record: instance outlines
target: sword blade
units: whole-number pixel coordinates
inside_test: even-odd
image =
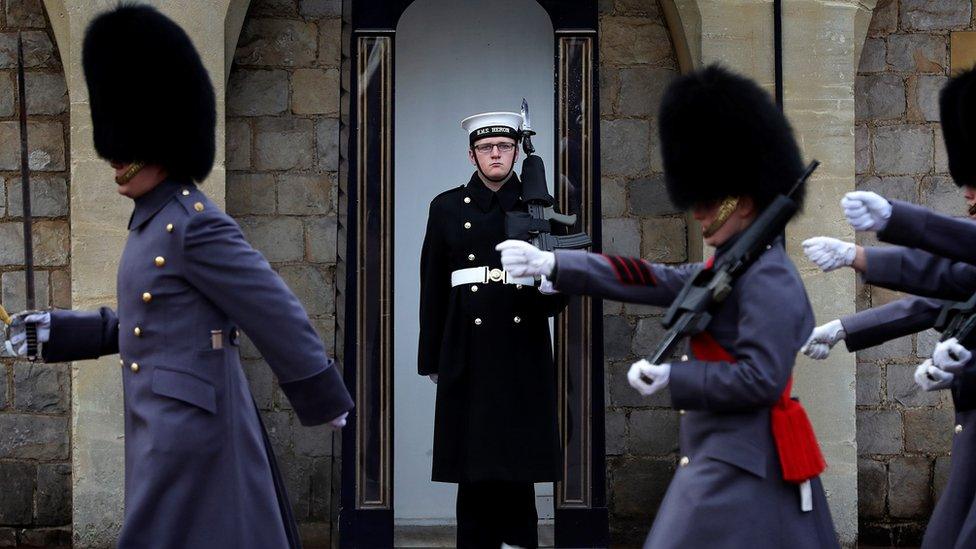
[[[30,191],[26,93],[25,69],[22,34],[18,33],[18,66],[17,70],[19,121],[21,152],[21,176],[23,215],[25,286],[26,310],[34,310],[36,306],[33,252],[31,203]],[[36,359],[38,352],[36,328],[35,324],[26,324],[27,358],[32,361]]]

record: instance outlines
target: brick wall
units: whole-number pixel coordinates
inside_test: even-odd
[[[24,37],[29,146],[31,176],[37,307],[70,307],[68,164],[68,100],[64,74],[50,25],[40,0],[0,0],[0,302],[11,314],[25,308],[25,295],[20,168],[20,147],[16,77],[18,31]],[[34,364],[6,359],[0,361],[0,546],[26,545],[51,547],[70,545],[71,485],[69,413],[70,403],[70,376],[67,364]]]
[[[948,176],[947,161],[939,127],[938,93],[949,75],[949,31],[973,28],[972,0],[881,0],[876,7],[862,55],[855,88],[856,102],[857,188],[916,203],[953,215],[965,215],[965,206],[960,192]],[[933,331],[902,338],[857,354],[857,430],[859,461],[859,538],[862,543],[877,545],[917,545],[948,475],[953,423],[952,401],[946,392],[928,393],[917,390],[912,378],[914,367],[930,353],[937,339]],[[901,295],[879,288],[861,287],[859,293],[858,310],[885,304]],[[873,235],[858,234],[859,244],[874,245]]]
[[[227,211],[237,219],[251,243],[263,253],[299,297],[331,353],[335,346],[336,180],[338,167],[340,24],[341,4],[338,0],[256,0],[252,2],[237,47],[227,93]],[[243,349],[245,370],[273,442],[307,546],[329,546],[331,535],[330,511],[333,483],[333,440],[339,440],[325,427],[307,428],[300,425],[269,369],[253,346],[245,342]]]

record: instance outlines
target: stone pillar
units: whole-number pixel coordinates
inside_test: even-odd
[[[87,24],[97,14],[116,5],[116,0],[45,0],[63,60],[69,91],[71,131],[70,135],[72,292],[72,308],[83,309],[116,304],[115,284],[117,264],[127,234],[126,227],[133,203],[115,193],[111,169],[94,152],[87,92],[81,62],[81,44]],[[75,363],[72,368],[73,539],[76,547],[106,547],[114,544],[122,518],[123,496],[123,432],[121,386],[117,357],[111,356],[99,360]],[[213,171],[202,187],[219,205],[224,202],[224,100],[226,67],[225,42],[225,20],[235,34],[240,25],[241,2],[226,0],[158,0],[151,2],[181,25],[192,38],[212,78],[217,97],[217,160]],[[228,9],[233,2],[234,8],[228,18]],[[236,33],[230,44],[236,43]]]

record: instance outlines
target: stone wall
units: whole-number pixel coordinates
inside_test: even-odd
[[[301,300],[331,353],[335,347],[336,180],[338,168],[340,28],[341,3],[337,0],[256,0],[251,3],[234,58],[227,93],[227,211],[237,219],[251,243],[263,253]],[[253,346],[246,342],[242,349],[246,373],[278,455],[289,492],[307,547],[329,546],[332,530],[330,511],[333,482],[333,441],[339,440],[327,427],[305,428],[300,425],[269,369]]]
[[[16,79],[18,31],[24,36],[29,147],[30,156],[37,307],[70,307],[68,168],[68,99],[64,73],[48,19],[39,0],[0,0],[0,302],[11,314],[25,308],[25,292],[20,171],[20,146]],[[0,365],[0,547],[21,545],[46,547],[70,545],[71,494],[70,437],[69,432],[70,377],[67,365],[1,360]]]
[[[667,199],[658,144],[657,111],[664,88],[679,72],[674,52],[659,4],[656,0],[608,0],[600,3],[601,180],[604,252],[639,257],[658,262],[677,263],[688,261],[686,219]],[[607,489],[613,544],[639,545],[645,536],[677,463],[678,412],[670,408],[670,398],[666,391],[648,399],[642,397],[627,384],[626,372],[632,362],[649,354],[663,332],[659,324],[662,309],[607,301],[604,305],[606,396]]]
[[[950,179],[939,126],[938,93],[949,75],[949,32],[974,28],[971,0],[883,0],[876,6],[862,54],[856,85],[856,144],[857,188],[927,206],[955,216],[965,215],[965,205],[959,190]],[[954,411],[948,392],[924,393],[915,387],[912,376],[914,367],[929,355],[938,337],[932,330],[918,335],[901,338],[857,354],[857,409],[860,542],[873,545],[917,545],[948,475]],[[880,305],[902,296],[880,288],[862,287],[858,293],[858,310]],[[876,244],[873,235],[858,234],[859,244]]]

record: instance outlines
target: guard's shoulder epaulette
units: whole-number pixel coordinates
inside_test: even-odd
[[[466,187],[462,185],[444,191],[435,196],[431,201],[432,204],[440,200],[443,200],[450,196],[460,192]]]
[[[177,199],[187,213],[191,215],[205,211],[213,206],[209,200],[195,185],[187,184],[178,191],[177,195]]]

